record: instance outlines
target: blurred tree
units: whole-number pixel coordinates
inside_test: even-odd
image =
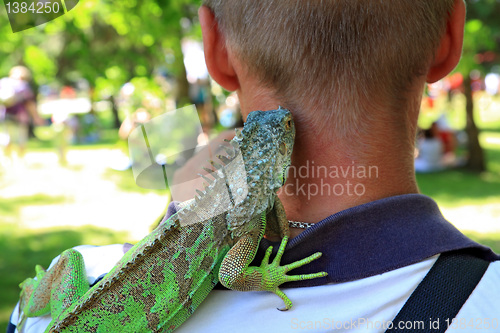
[[[468,144],[469,158],[467,166],[470,170],[480,172],[486,170],[484,153],[479,142],[479,132],[474,119],[474,106],[472,86],[472,73],[479,71],[483,75],[490,71],[495,63],[498,64],[498,52],[500,49],[500,19],[500,1],[496,0],[466,0],[468,9],[464,45],[463,56],[457,70],[464,75],[464,92],[466,99],[466,131],[469,139]]]
[[[157,70],[162,69],[176,79],[175,99],[180,107],[189,102],[187,81],[181,46],[182,38],[192,34],[196,35],[196,10],[199,4],[198,0],[123,0],[119,1],[103,0],[86,0],[64,16],[40,26],[18,33],[12,33],[5,13],[0,14],[0,73],[7,73],[12,66],[19,64],[25,64],[32,70],[35,81],[39,84],[51,83],[55,80],[64,85],[82,78],[86,79],[99,95],[112,101],[122,85],[136,77],[145,77],[152,78]],[[112,107],[115,118],[115,125],[119,124],[116,108]]]

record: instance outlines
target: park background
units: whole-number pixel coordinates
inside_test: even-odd
[[[32,71],[34,88],[38,97],[38,108],[47,125],[34,127],[24,158],[7,158],[0,150],[0,288],[0,331],[5,331],[11,310],[18,298],[18,284],[27,277],[33,276],[35,264],[46,266],[64,249],[81,244],[101,245],[137,241],[147,234],[162,215],[169,200],[169,189],[145,189],[136,185],[131,169],[127,169],[127,141],[119,136],[119,127],[143,108],[151,117],[190,104],[196,105],[204,130],[211,135],[239,125],[237,97],[226,92],[208,77],[204,66],[197,10],[200,1],[134,0],[83,0],[67,14],[43,25],[13,34],[4,8],[0,8],[0,77],[5,77],[13,66],[24,65]],[[500,2],[493,0],[469,0],[463,59],[454,73],[444,80],[429,87],[424,95],[419,126],[426,128],[443,115],[453,131],[466,137],[458,151],[471,157],[464,168],[417,175],[420,190],[437,201],[446,217],[468,236],[500,252],[500,96],[498,82],[500,69]]]

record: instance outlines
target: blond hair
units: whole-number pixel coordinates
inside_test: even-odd
[[[366,113],[367,106],[382,101],[389,104],[395,113],[404,107],[406,91],[410,88],[415,78],[425,74],[425,70],[436,51],[455,0],[245,0],[204,0],[204,4],[213,11],[226,38],[228,45],[248,68],[251,73],[255,73],[262,83],[272,88],[288,107],[305,116],[309,112],[313,121],[325,128],[330,127],[339,134],[349,130],[359,131],[363,122],[370,121],[372,115]],[[329,112],[314,115],[311,109],[319,106]],[[350,113],[342,112],[348,108]]]

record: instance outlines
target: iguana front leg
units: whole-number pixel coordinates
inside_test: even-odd
[[[280,310],[287,310],[292,307],[292,303],[288,297],[279,289],[280,285],[286,282],[303,280],[326,276],[327,272],[322,272],[313,274],[297,275],[286,275],[290,270],[300,267],[317,259],[322,255],[319,252],[299,261],[284,266],[280,266],[280,261],[288,240],[288,236],[285,236],[282,240],[278,253],[272,263],[268,263],[272,251],[272,247],[268,248],[260,266],[259,267],[249,266],[255,256],[262,234],[259,230],[259,233],[249,233],[240,238],[237,242],[226,255],[221,265],[219,272],[219,279],[222,284],[228,288],[241,291],[270,291],[278,295],[285,302],[285,308]],[[265,227],[265,214],[261,215],[262,231]]]
[[[277,238],[284,238],[285,236],[290,237],[289,225],[288,218],[287,220],[284,207],[281,201],[278,196],[275,196],[273,208],[266,216],[267,221],[266,222],[265,236],[270,239]]]
[[[74,302],[78,300],[89,288],[89,284],[87,280],[83,258],[80,252],[73,249],[68,249],[61,254],[59,259],[53,267],[46,271],[39,265],[36,266],[36,279],[29,278],[21,283],[20,308],[23,313],[23,317],[20,322],[23,323],[26,317],[36,317],[45,315],[50,313],[53,320],[57,318],[60,314]]]

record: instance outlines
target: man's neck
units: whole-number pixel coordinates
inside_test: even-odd
[[[374,139],[372,147],[367,145],[365,149],[370,150],[370,154],[361,157],[348,153],[357,149],[350,149],[348,144],[334,141],[326,142],[317,142],[319,135],[312,133],[299,133],[295,141],[292,165],[288,173],[288,180],[278,194],[285,208],[289,220],[305,222],[318,222],[335,213],[356,206],[376,200],[397,195],[412,193],[418,193],[418,189],[413,172],[413,160],[411,152],[402,151],[395,147],[392,154],[387,154],[387,149],[378,149]],[[297,235],[303,230],[297,229],[291,229],[292,237]],[[386,144],[393,142],[389,137]],[[358,144],[352,141],[351,147]]]
[[[356,137],[336,139],[320,133],[305,118],[294,115],[297,133],[294,145],[294,151],[287,181],[277,194],[284,205],[288,220],[314,223],[343,210],[387,197],[418,192],[413,165],[413,146],[412,133],[407,133],[408,129],[392,128],[386,123],[370,124],[370,137]],[[277,108],[281,104],[277,100],[262,98],[241,101],[243,118],[251,111]],[[294,237],[304,230],[293,228],[290,235]],[[417,110],[413,120],[416,124]]]

